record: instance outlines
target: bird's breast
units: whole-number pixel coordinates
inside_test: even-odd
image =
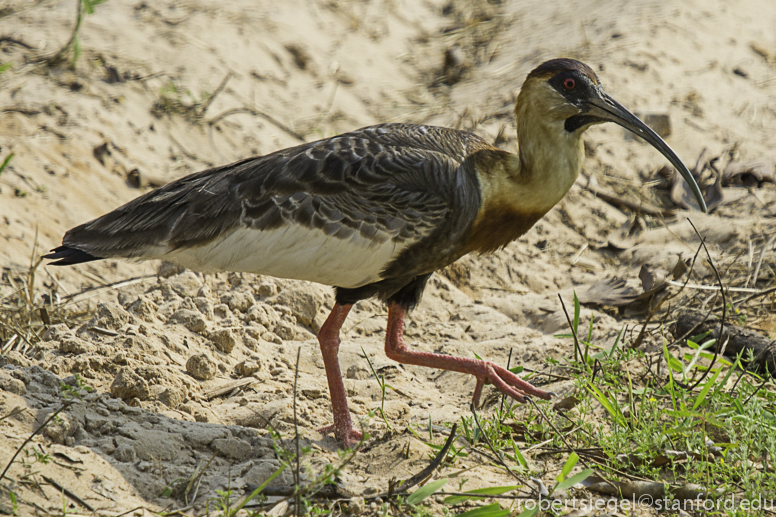
[[[482,209],[466,234],[464,240],[464,253],[476,252],[483,253],[491,252],[501,248],[523,235],[544,215],[547,211],[525,211],[510,205],[497,205],[495,206],[487,206]]]

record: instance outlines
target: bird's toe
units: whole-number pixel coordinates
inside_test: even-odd
[[[343,427],[337,426],[335,423],[318,429],[318,433],[325,434],[333,433],[336,439],[342,443],[346,449],[351,449],[359,443],[363,439],[363,434],[355,429],[350,425]]]

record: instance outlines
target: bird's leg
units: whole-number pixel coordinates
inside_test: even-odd
[[[336,303],[330,314],[318,333],[318,338],[320,345],[328,383],[332,405],[334,423],[318,430],[322,433],[334,432],[335,437],[341,441],[345,447],[349,448],[362,437],[362,434],[353,428],[348,406],[346,393],[338,360],[338,353],[340,342],[340,330],[352,306]]]
[[[470,374],[478,380],[473,395],[473,404],[478,405],[483,385],[487,383],[493,384],[496,388],[520,402],[525,402],[527,396],[534,396],[544,399],[550,399],[551,394],[547,392],[536,388],[506,369],[489,361],[443,355],[409,350],[403,339],[405,308],[396,303],[392,303],[389,307],[385,351],[388,357],[400,363],[416,365]]]

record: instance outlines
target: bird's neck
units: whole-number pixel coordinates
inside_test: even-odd
[[[581,170],[584,154],[581,131],[568,132],[564,129],[562,121],[549,121],[539,117],[530,105],[524,108],[519,103],[516,109],[518,124],[517,132],[519,163],[518,161],[520,183],[524,184],[527,191],[532,193],[532,201],[535,208],[548,211],[565,196],[576,180]]]
[[[525,233],[545,214],[563,198],[578,177],[584,156],[580,130],[570,134],[565,131],[562,121],[553,123],[534,115],[542,111],[532,102],[518,102],[517,110],[519,151],[516,155],[493,149],[479,151],[472,156],[474,168],[477,172],[481,193],[481,207],[466,237],[462,248],[463,252],[488,252],[503,247]]]

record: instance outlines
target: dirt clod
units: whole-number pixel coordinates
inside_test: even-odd
[[[110,392],[112,396],[119,398],[125,401],[129,401],[135,398],[142,400],[148,399],[151,393],[149,387],[148,382],[142,377],[131,367],[122,367],[110,387]]]
[[[195,378],[201,380],[205,380],[212,379],[218,371],[216,363],[207,354],[202,353],[191,356],[186,363],[186,371]]]

